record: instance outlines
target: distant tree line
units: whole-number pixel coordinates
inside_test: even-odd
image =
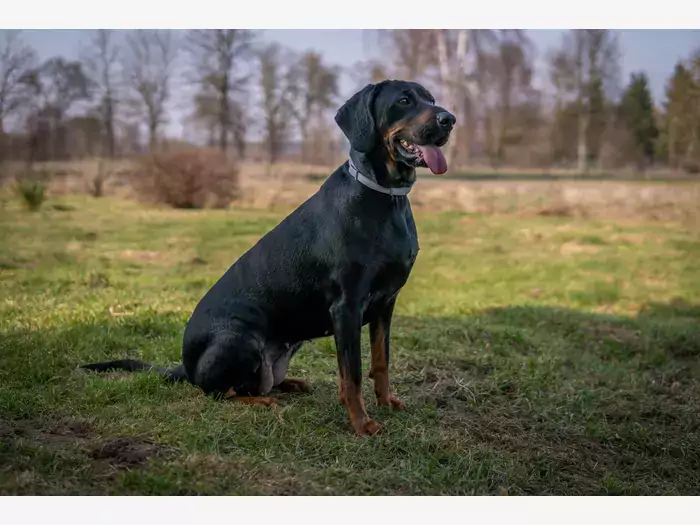
[[[536,48],[523,30],[389,30],[368,32],[373,45],[382,47],[382,59],[351,65],[347,70],[327,63],[319,52],[296,53],[275,43],[265,42],[255,30],[231,29],[180,32],[152,30],[86,32],[79,60],[54,57],[41,62],[19,31],[0,31],[0,159],[39,161],[91,157],[112,158],[159,151],[178,144],[164,132],[175,111],[186,115],[183,124],[190,137],[198,136],[200,144],[240,158],[253,157],[272,163],[291,156],[304,163],[333,163],[342,143],[332,120],[332,112],[341,102],[341,75],[348,74],[360,85],[390,77],[417,80],[427,85],[445,106],[457,113],[458,125],[445,151],[449,161],[459,164],[487,163],[495,167],[569,167],[581,172],[631,166],[641,171],[657,165],[690,172],[700,172],[700,48],[676,65],[667,83],[663,105],[656,107],[644,72],[634,72],[629,79],[620,79],[620,47],[614,30],[570,30],[556,49],[545,50],[547,73],[543,87],[535,81]],[[251,148],[253,131],[259,139],[257,147]],[[183,94],[188,94],[189,103],[182,107]]]
[[[182,35],[172,31],[150,30],[120,31],[94,30],[83,44],[79,61],[56,57],[40,63],[35,52],[23,39],[20,31],[0,31],[0,153],[1,157],[32,161],[59,160],[92,156],[111,158],[161,150],[174,142],[163,131],[170,120],[176,92],[192,92],[190,108],[186,110],[185,126],[202,134],[204,145],[242,157],[246,155],[251,122],[258,124],[265,161],[274,162],[282,156],[288,143],[298,136],[301,144],[300,159],[305,162],[323,162],[324,148],[316,145],[318,141],[327,142],[330,124],[326,114],[338,101],[340,69],[327,64],[321,55],[312,51],[296,54],[277,45],[261,42],[255,31],[232,29],[228,30],[191,30]],[[253,93],[259,94],[257,105],[252,104]]]
[[[374,31],[372,44],[384,46],[383,61],[369,61],[355,68],[357,84],[390,76],[407,77],[422,81],[434,90],[442,103],[457,113],[458,125],[447,149],[448,159],[459,164],[486,162],[494,166],[552,167],[559,166],[572,167],[583,174],[591,170],[631,166],[640,170],[659,165],[694,172],[700,171],[700,49],[690,52],[688,58],[679,62],[668,81],[663,106],[655,106],[644,71],[634,72],[628,80],[620,78],[620,50],[617,33],[610,30],[571,30],[566,32],[557,48],[543,51],[547,66],[546,84],[536,88],[534,73],[537,51],[525,32],[520,30],[415,30]]]

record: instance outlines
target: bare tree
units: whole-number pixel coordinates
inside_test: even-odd
[[[133,94],[133,101],[135,108],[147,126],[149,134],[149,150],[154,151],[156,147],[160,128],[166,121],[166,104],[170,95],[170,85],[176,53],[176,48],[170,31],[148,30],[137,30],[127,37],[130,54],[128,59],[126,75]]]
[[[296,96],[298,72],[295,66],[295,62],[278,44],[268,44],[259,51],[258,56],[259,63],[262,100],[262,109],[264,113],[264,127],[265,141],[267,148],[267,160],[271,164],[278,160],[283,151],[286,140],[290,133],[290,129],[293,113],[292,101]]]
[[[557,50],[548,54],[549,69],[549,80],[554,89],[554,104],[550,134],[550,157],[553,161],[564,157],[565,143],[569,141],[566,136],[567,128],[564,121],[567,113],[568,95],[575,91],[576,87],[573,70],[573,65],[563,50]]]
[[[369,83],[375,84],[391,77],[388,70],[388,65],[378,60],[369,60],[365,61],[359,61],[355,63],[349,68],[346,71],[352,80],[356,90],[360,90]]]
[[[301,150],[302,162],[309,162],[310,158],[310,124],[314,118],[321,118],[324,111],[332,107],[334,100],[338,95],[338,76],[339,72],[337,68],[325,65],[320,54],[311,51],[303,54],[299,59],[296,65],[295,76],[297,85],[293,92],[296,97],[292,109],[297,121],[301,138]]]
[[[203,127],[206,133],[206,143],[209,148],[215,148],[217,141],[217,132],[219,127],[218,104],[219,100],[215,94],[201,91],[194,95],[194,106],[191,118],[193,122]]]
[[[0,45],[0,161],[5,157],[5,124],[7,119],[15,114],[27,100],[26,86],[23,81],[23,77],[36,65],[36,55],[33,50],[22,42],[19,31],[3,30]]]
[[[231,134],[240,146],[240,132],[245,130],[243,123],[243,106],[234,97],[245,90],[250,76],[246,70],[246,63],[253,55],[254,32],[246,29],[216,29],[214,30],[193,30],[188,33],[187,42],[187,49],[191,57],[195,72],[194,81],[201,87],[196,99],[198,108],[197,115],[208,122],[212,135],[214,127],[218,128],[218,147],[223,152],[227,151]]]
[[[451,163],[456,153],[456,148],[469,149],[462,142],[461,132],[470,124],[476,129],[485,115],[479,113],[484,105],[483,100],[487,88],[489,51],[493,49],[498,50],[501,44],[507,41],[527,45],[523,30],[458,29],[460,30],[436,30],[436,42],[439,70],[439,79],[442,89],[442,103],[456,114],[458,125],[453,132],[446,150],[446,156]],[[465,122],[468,116],[472,123]]]
[[[430,29],[395,29],[391,30],[377,30],[378,39],[381,46],[387,46],[392,60],[391,69],[396,77],[411,81],[420,81],[429,72],[431,64],[435,63],[437,59],[437,52],[436,47],[438,31]]]
[[[76,61],[67,61],[60,57],[50,59],[40,66],[24,75],[21,81],[32,94],[32,106],[28,120],[30,140],[30,160],[38,160],[37,157],[50,158],[66,157],[66,133],[65,118],[69,110],[76,102],[87,100],[91,97],[91,81],[85,74],[81,63]]]
[[[481,82],[484,91],[493,95],[489,97],[483,96],[481,101],[487,101],[482,106],[485,116],[486,149],[493,163],[503,163],[506,159],[506,145],[518,142],[525,137],[517,131],[520,126],[523,115],[522,109],[529,104],[534,93],[531,85],[532,75],[531,58],[528,51],[530,47],[520,42],[506,40],[501,43],[495,52],[486,55],[480,75],[487,80]]]
[[[571,91],[575,101],[577,128],[577,166],[580,173],[588,172],[590,158],[596,157],[600,146],[600,139],[606,126],[605,103],[606,96],[614,95],[619,73],[619,51],[616,34],[609,30],[589,29],[585,30],[571,30],[564,37],[561,48],[553,57],[551,62],[552,76],[556,77],[561,91]]]
[[[115,156],[116,139],[115,130],[115,118],[119,96],[119,86],[118,81],[120,70],[120,49],[115,40],[114,31],[101,29],[95,31],[91,40],[84,52],[83,62],[86,68],[87,73],[96,87],[99,100],[99,107],[98,111],[102,125],[102,130],[104,141],[102,155],[111,158]]]

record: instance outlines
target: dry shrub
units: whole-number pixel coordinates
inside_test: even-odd
[[[132,173],[132,183],[139,195],[152,201],[169,205],[175,208],[198,209],[207,207],[226,208],[232,200],[238,196],[238,166],[218,150],[189,148],[175,151],[154,153],[138,160],[136,169]]]
[[[689,174],[694,175],[700,174],[700,160],[688,160],[683,163],[682,168],[685,172]]]
[[[99,198],[103,196],[105,192],[105,184],[116,175],[118,175],[119,171],[114,162],[110,162],[99,158],[96,169],[92,174],[84,174],[86,188],[89,194],[95,198]]]

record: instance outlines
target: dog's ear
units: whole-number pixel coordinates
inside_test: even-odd
[[[378,91],[379,84],[368,84],[365,88],[353,95],[338,111],[334,120],[349,140],[351,148],[362,153],[368,153],[376,146],[377,136],[376,126],[373,111],[374,100]]]

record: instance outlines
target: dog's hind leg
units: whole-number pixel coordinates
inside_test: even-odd
[[[273,385],[273,376],[272,367],[258,341],[253,337],[227,333],[218,335],[201,355],[196,364],[194,375],[194,383],[207,393],[219,398],[237,400],[249,404],[273,405],[277,402],[274,398],[266,397]]]

